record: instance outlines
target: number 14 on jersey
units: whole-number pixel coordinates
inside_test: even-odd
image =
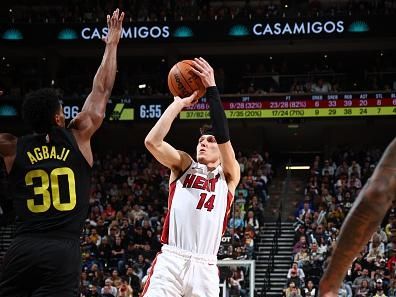
[[[197,205],[196,209],[202,209],[202,207],[206,208],[210,213],[214,207],[215,195],[211,195],[207,200],[207,193],[201,193],[200,195],[200,199]]]

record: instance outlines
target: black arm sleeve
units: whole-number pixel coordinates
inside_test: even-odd
[[[226,142],[230,140],[228,123],[226,117],[217,87],[213,86],[206,89],[206,95],[208,102],[210,111],[210,115],[212,126],[217,143],[221,144]]]

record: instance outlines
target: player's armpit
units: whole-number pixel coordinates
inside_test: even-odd
[[[226,141],[228,142],[222,144],[218,144],[219,149],[220,151],[221,165],[223,169],[227,182],[230,191],[233,193],[237,186],[239,182],[240,178],[240,168],[239,164],[236,160],[234,150],[230,141]]]
[[[104,116],[97,113],[96,112],[82,111],[72,120],[68,126],[68,128],[76,130],[80,137],[85,140],[89,140],[92,136],[97,130],[103,122]]]

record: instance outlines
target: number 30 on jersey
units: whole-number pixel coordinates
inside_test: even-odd
[[[52,203],[53,207],[60,211],[69,211],[75,208],[76,204],[76,193],[74,172],[68,167],[54,168],[48,176],[47,172],[41,169],[36,169],[28,172],[25,177],[25,182],[27,186],[33,186],[34,194],[35,196],[40,195],[42,196],[42,204],[37,203],[37,199],[33,198],[27,200],[27,206],[30,211],[34,213],[40,213],[48,211]],[[67,176],[69,195],[69,202],[62,203],[61,200],[59,188],[59,176]],[[37,186],[32,180],[39,178],[41,181],[41,185]]]

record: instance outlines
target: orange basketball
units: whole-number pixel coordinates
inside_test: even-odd
[[[197,98],[204,96],[206,89],[203,84],[199,76],[195,74],[192,70],[193,66],[193,60],[184,60],[177,63],[173,66],[169,72],[168,77],[168,86],[170,91],[174,96],[178,96],[182,98],[190,96],[196,89],[198,92]]]

